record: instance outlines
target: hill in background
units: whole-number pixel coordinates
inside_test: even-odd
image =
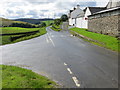
[[[49,21],[54,20],[50,18],[38,19],[26,18],[21,18],[19,19],[14,19],[14,21],[18,21],[27,22],[32,24],[36,24],[44,21]]]
[[[26,22],[19,21],[9,20],[11,19],[0,18],[0,27],[4,26],[8,26],[12,24],[13,23],[24,23],[25,25]]]

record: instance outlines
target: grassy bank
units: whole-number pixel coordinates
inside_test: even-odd
[[[110,36],[96,33],[87,31],[86,29],[76,28],[71,28],[70,30],[74,31],[80,34],[85,36],[94,40],[97,40],[98,42],[102,42],[100,43],[93,42],[89,41],[92,43],[106,48],[110,49],[114,51],[119,51],[120,53],[120,49],[118,47],[118,43],[119,45],[120,41],[117,40],[117,38]],[[104,44],[101,44],[102,43]]]
[[[61,31],[63,29],[60,29],[60,25],[57,25],[53,24],[51,28],[52,30],[57,31]]]
[[[29,70],[22,68],[14,66],[0,65],[0,66],[2,69],[2,88],[54,88],[56,84],[56,83],[43,76],[39,75],[35,73],[30,70]]]
[[[39,30],[39,33],[37,33],[33,35],[22,37],[14,41],[12,41],[11,42],[10,37],[20,36],[18,35],[14,35],[10,36],[12,35],[6,36],[0,36],[1,43],[2,45],[7,44],[14,43],[25,40],[33,38],[44,34],[47,32],[45,27],[43,28],[27,28],[13,27],[2,27],[4,28],[0,28],[0,33],[1,31],[0,35],[2,32],[2,34],[15,33],[27,32]]]

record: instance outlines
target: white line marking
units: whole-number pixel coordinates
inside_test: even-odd
[[[75,83],[77,87],[80,87],[80,85],[76,77],[72,77],[72,78]]]
[[[68,64],[64,63],[65,66],[68,66],[66,65]]]
[[[71,68],[67,68],[67,69],[71,75],[72,74],[73,74],[71,70],[69,69]]]
[[[52,39],[50,39],[54,47],[55,47],[55,45]]]
[[[46,35],[46,42],[49,43],[48,37]]]
[[[49,35],[50,34],[47,34],[49,39],[55,48],[55,45],[53,41]]]

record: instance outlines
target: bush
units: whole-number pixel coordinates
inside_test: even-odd
[[[36,26],[28,23],[12,23],[12,24],[8,26],[10,27],[16,27],[29,28],[36,28]]]
[[[38,27],[39,28],[47,26],[46,25],[45,21],[44,23],[43,21]]]
[[[59,24],[60,26],[61,20],[59,19],[55,19],[54,22],[54,24],[58,26]]]
[[[61,21],[63,21],[63,22],[68,20],[68,16],[65,14],[64,13],[61,17]]]

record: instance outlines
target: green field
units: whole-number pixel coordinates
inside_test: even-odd
[[[0,44],[5,45],[3,44],[8,44],[17,42],[29,39],[42,35],[46,33],[46,28],[45,27],[41,28],[27,28],[13,27],[2,27],[4,28],[0,28],[0,35],[1,33],[5,34],[10,33],[14,33],[27,32],[39,30],[41,32],[34,34],[36,35],[32,35],[20,38],[12,42],[11,43],[10,37],[16,36],[20,36],[18,35],[14,35],[10,36],[12,35],[6,36],[0,36],[0,39],[1,43]]]
[[[114,51],[119,51],[120,53],[120,48],[118,48],[118,46],[120,42],[120,41],[117,40],[117,38],[107,35],[100,34],[92,32],[87,31],[86,29],[76,28],[71,28],[70,30],[74,31],[80,34],[90,38],[94,40],[96,40],[100,42],[101,42],[101,43],[91,42],[93,43],[100,46],[105,47]],[[102,42],[104,44],[101,44]]]
[[[27,32],[39,30],[41,28],[26,28],[14,27],[2,27],[4,28],[0,28],[0,34],[3,34],[14,33]]]
[[[56,83],[52,81],[47,78],[36,73],[32,72],[32,70],[30,70],[14,66],[2,65],[0,65],[0,73],[2,70],[2,88],[54,88],[58,85]]]

